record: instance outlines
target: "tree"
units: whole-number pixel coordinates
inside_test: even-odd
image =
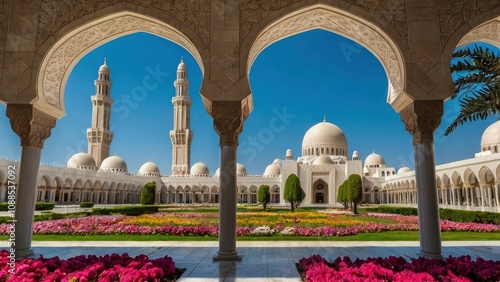
[[[348,191],[349,196],[348,197],[350,202],[352,202],[353,208],[353,213],[358,215],[357,206],[361,201],[362,199],[362,180],[360,175],[356,174],[352,174],[347,178],[348,187],[349,193]]]
[[[145,184],[142,188],[140,196],[140,204],[143,205],[149,205],[154,204],[155,200],[156,183],[153,181]]]
[[[459,115],[447,128],[444,135],[447,136],[453,132],[456,128],[468,121],[474,121],[478,119],[484,120],[488,117],[495,114],[500,111],[500,56],[493,53],[490,49],[476,46],[472,52],[469,48],[457,51],[451,56],[454,62],[451,67],[452,74],[456,75],[455,88],[453,99],[458,96],[461,109]]]
[[[346,190],[347,188],[346,186],[347,180],[340,185],[338,189],[337,202],[342,203],[347,210],[347,202],[348,202],[347,198],[347,194]]]
[[[302,188],[300,184],[300,180],[297,175],[293,174],[292,174],[288,176],[285,184],[284,197],[285,200],[291,203],[291,211],[294,212],[295,206],[296,205],[300,204],[305,197],[305,193]]]
[[[270,189],[269,185],[262,185],[259,187],[258,194],[258,201],[263,204],[264,211],[266,209],[266,205],[270,202]]]

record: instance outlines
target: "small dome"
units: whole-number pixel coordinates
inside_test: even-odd
[[[368,156],[367,157],[364,162],[366,168],[367,167],[385,167],[385,160],[379,154],[373,153]]]
[[[247,172],[245,166],[241,164],[238,163],[237,166],[237,175],[240,176],[247,176]]]
[[[160,176],[160,171],[158,167],[155,163],[151,162],[147,162],[141,166],[139,170],[138,174],[142,175],[155,176]]]
[[[397,172],[397,174],[401,174],[412,171],[410,170],[411,169],[407,167],[403,165]]]
[[[358,151],[354,150],[356,151],[353,151],[353,157],[359,157],[359,155]]]
[[[104,171],[118,172],[122,172],[126,173],[127,171],[127,166],[124,160],[120,157],[115,155],[116,156],[111,156],[103,160],[102,165],[101,163],[100,169]]]
[[[247,172],[245,166],[241,164],[238,163],[237,166],[237,175],[240,176],[247,176]],[[218,168],[215,173],[214,176],[215,177],[220,177],[220,168]]]
[[[291,149],[287,149],[286,152],[286,160],[292,160],[293,158],[293,153]]]
[[[178,66],[177,70],[179,71],[180,70],[184,70],[184,72],[187,68],[186,69],[186,64],[184,62],[182,57],[181,60],[181,61]]]
[[[489,150],[494,151],[494,146],[499,145],[500,145],[500,120],[499,120],[487,127],[483,133],[481,140],[481,147],[482,151],[484,151]]]
[[[321,165],[334,164],[334,163],[330,157],[325,155],[321,155],[314,160],[312,164],[315,165]]]
[[[337,126],[329,122],[323,121],[313,126],[308,130],[304,136],[302,144],[303,155],[307,156],[310,155],[340,155],[345,156],[347,153],[348,144],[347,146],[347,140],[342,130]],[[318,151],[319,149],[319,153],[315,153]],[[336,152],[340,151],[340,153]]]
[[[86,153],[80,152],[82,153],[77,153],[75,154],[68,160],[67,165],[68,168],[87,169],[95,170],[96,169],[96,165],[95,161],[92,156]]]
[[[190,175],[193,176],[209,176],[209,170],[207,166],[203,163],[201,162],[197,162],[191,167],[190,171]]]
[[[100,66],[99,71],[100,72],[104,72],[109,73],[110,71],[110,70],[106,63],[106,59],[105,57],[103,65]]]
[[[263,175],[263,176],[268,177],[278,176],[281,174],[281,170],[278,164],[274,163],[267,166]]]

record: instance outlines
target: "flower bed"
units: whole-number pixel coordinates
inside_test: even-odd
[[[271,213],[271,218],[265,218],[263,213],[250,213],[249,218],[245,223],[239,223],[236,231],[238,236],[299,236],[324,237],[356,235],[362,233],[373,233],[387,231],[418,231],[418,218],[414,216],[407,216],[373,213],[357,216],[356,220],[349,216],[307,212],[291,215],[285,212],[281,218],[278,213]],[[92,216],[34,222],[33,227],[33,234],[91,235],[111,235],[118,234],[141,235],[158,234],[178,236],[218,236],[218,219],[215,214],[201,213],[161,213],[153,215],[133,216],[114,215],[110,216]],[[500,232],[500,225],[472,223],[459,223],[441,219],[441,231],[494,232]],[[0,234],[9,234],[9,224],[0,224]],[[383,223],[373,223],[368,221],[375,219],[384,219]],[[243,213],[240,217],[245,217],[248,213]]]
[[[455,282],[476,281],[500,281],[500,261],[485,260],[480,258],[474,261],[470,256],[461,256],[456,258],[450,257],[444,260],[429,259],[425,258],[412,259],[409,262],[402,257],[374,258],[368,258],[365,260],[356,259],[353,263],[349,257],[338,258],[332,263],[327,262],[324,258],[318,255],[314,255],[308,258],[302,258],[297,266],[303,280],[310,282],[337,281],[417,281],[451,281]]]
[[[83,256],[79,256],[65,260],[61,260],[57,257],[48,259],[41,256],[37,259],[27,258],[15,262],[15,270],[10,267],[9,254],[5,249],[0,252],[0,282],[7,281],[14,281],[18,282],[27,281],[77,281],[81,282],[94,281],[175,281],[186,269],[176,269],[175,264],[171,258],[167,256],[156,259],[150,259],[145,255],[140,255],[132,258],[126,253],[121,255],[115,254],[96,257],[95,255]]]

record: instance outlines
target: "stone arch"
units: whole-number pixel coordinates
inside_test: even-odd
[[[438,176],[436,176],[436,186],[438,189],[442,187],[442,181],[440,177]]]
[[[64,188],[72,188],[73,186],[73,182],[71,178],[66,178],[64,182]]]
[[[476,174],[469,168],[467,168],[464,172],[464,178],[463,176],[464,182],[471,184],[478,184],[477,182],[478,180]]]
[[[413,101],[405,92],[406,84],[406,68],[402,51],[408,48],[405,40],[399,38],[395,41],[395,32],[389,27],[374,23],[359,15],[324,4],[317,4],[312,6],[302,7],[281,16],[275,15],[265,27],[261,27],[249,33],[259,33],[247,37],[243,45],[246,49],[240,52],[248,56],[242,58],[246,63],[246,73],[249,73],[253,63],[257,57],[262,51],[273,43],[296,34],[315,29],[321,29],[332,32],[353,40],[367,48],[379,60],[385,71],[389,82],[387,100],[393,107],[398,112]],[[365,12],[360,8],[360,13]],[[392,37],[387,34],[391,33]]]
[[[495,175],[488,167],[484,166],[479,170],[478,179],[479,177],[479,182],[485,184],[493,184],[495,181]]]
[[[462,185],[463,181],[462,183],[462,178],[460,174],[456,171],[454,171],[451,177],[451,182],[454,183],[452,184],[457,186]]]
[[[450,38],[445,44],[444,49],[445,55],[451,56],[451,55],[456,48],[478,41],[482,41],[496,46],[500,46],[500,35],[498,31],[500,27],[500,7],[495,7],[492,11],[488,10],[481,13],[464,23],[451,34]]]
[[[73,187],[76,189],[80,189],[84,186],[83,185],[82,183],[83,183],[82,179],[78,178],[75,182]]]
[[[78,21],[73,22],[64,28],[66,32],[53,41],[45,43],[45,47],[40,50],[48,50],[40,54],[41,60],[38,66],[34,67],[36,83],[36,91],[37,95],[35,106],[42,111],[55,117],[60,118],[65,115],[64,98],[64,93],[67,80],[73,68],[82,57],[91,50],[99,46],[122,36],[138,32],[145,32],[156,35],[176,43],[186,49],[194,57],[204,74],[204,65],[199,49],[181,30],[151,16],[129,11],[119,11],[121,12],[110,13],[103,17],[97,17],[87,20],[83,25],[77,25]],[[190,29],[181,24],[185,31]],[[197,38],[198,46],[202,46]]]
[[[313,203],[328,204],[329,202],[328,198],[329,196],[329,192],[328,194],[329,187],[326,181],[320,178],[316,180],[313,184],[311,191],[311,198]]]
[[[450,179],[446,173],[442,175],[442,181],[443,185],[448,186],[450,185]]]

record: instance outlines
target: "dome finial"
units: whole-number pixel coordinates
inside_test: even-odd
[[[183,63],[183,56],[181,56],[181,63]]]
[[[326,114],[324,114],[324,117],[323,122],[326,122]]]
[[[106,57],[104,57],[104,65],[108,65],[106,63]]]

